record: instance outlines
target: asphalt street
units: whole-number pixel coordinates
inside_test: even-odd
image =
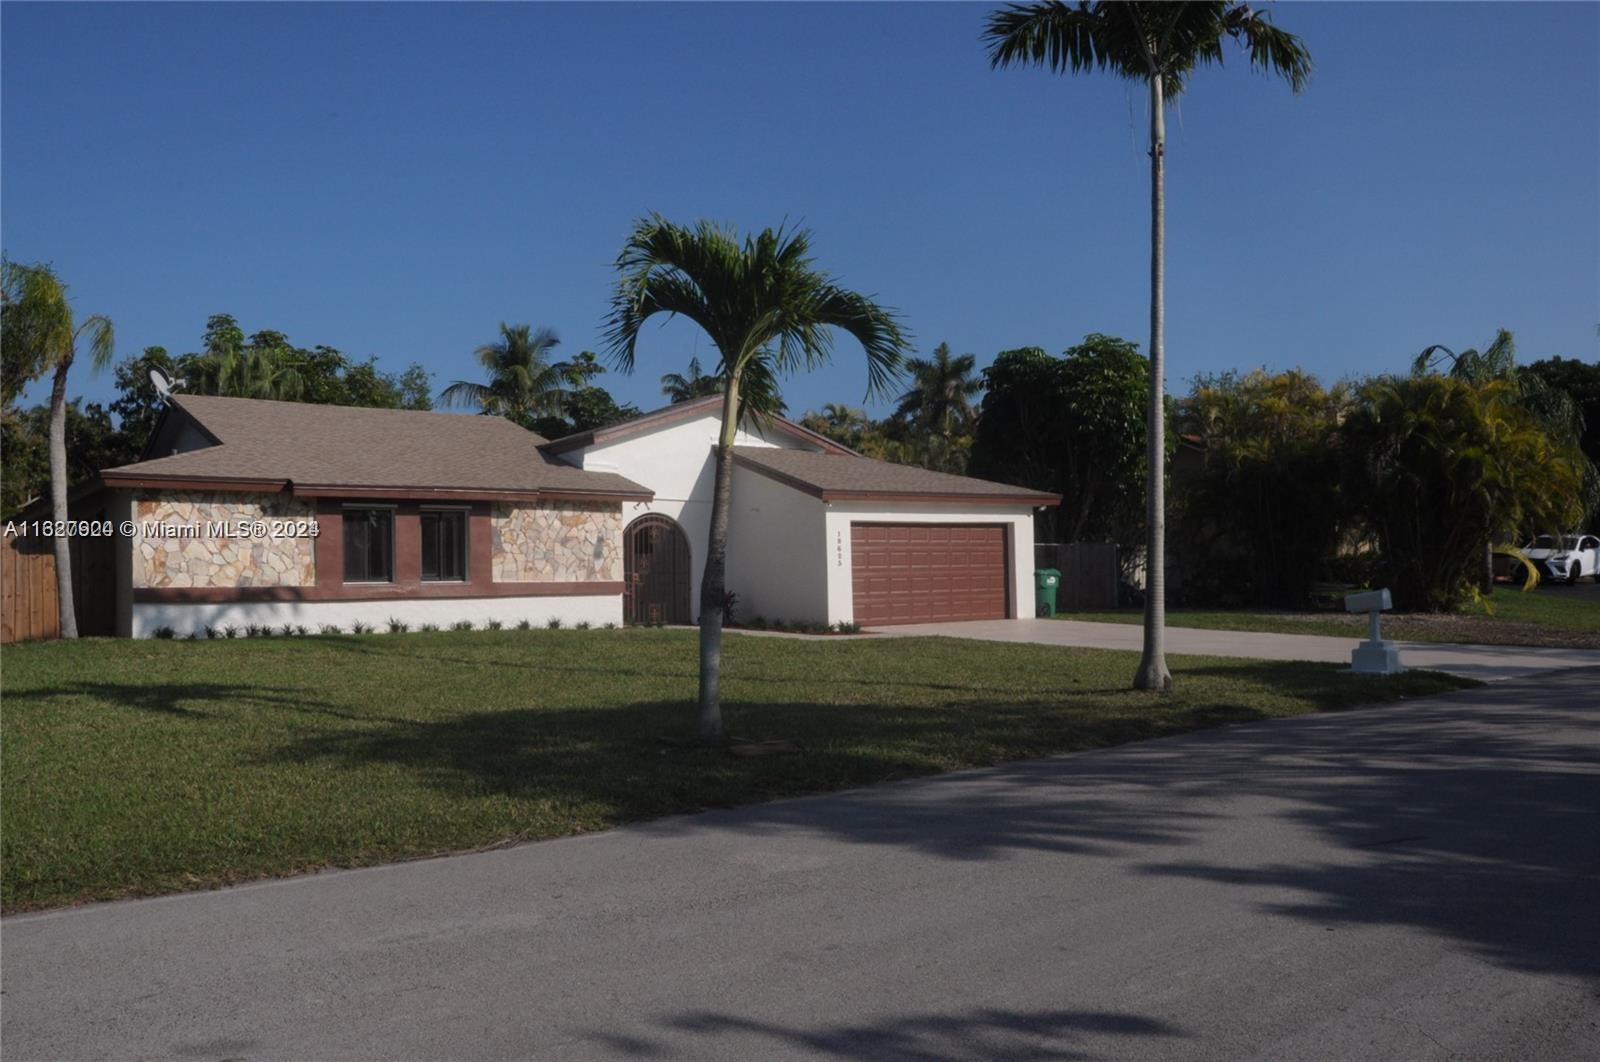
[[[5,1059],[663,1058],[1600,1059],[1600,670],[1590,668],[1375,709],[1244,725],[1108,750],[690,817],[507,850],[4,920],[0,925]]]

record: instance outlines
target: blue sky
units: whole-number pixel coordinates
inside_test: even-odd
[[[82,311],[112,315],[121,357],[153,344],[195,350],[207,315],[220,312],[397,369],[421,360],[440,386],[471,371],[470,352],[507,319],[556,328],[565,354],[598,347],[618,250],[634,218],[655,210],[675,220],[718,219],[744,230],[790,221],[811,227],[820,265],[900,310],[924,353],[941,341],[980,357],[1030,343],[1058,351],[1093,330],[1147,342],[1148,182],[1143,91],[1108,78],[989,70],[978,36],[987,5],[47,5],[7,3],[0,10],[0,209],[7,254],[56,264]],[[1195,374],[1260,366],[1306,368],[1328,378],[1400,369],[1424,345],[1482,346],[1501,325],[1516,331],[1521,357],[1596,357],[1600,281],[1600,4],[1279,4],[1276,22],[1305,38],[1318,65],[1303,96],[1237,62],[1199,74],[1169,122],[1168,384],[1181,391]],[[714,354],[682,321],[646,334],[635,376],[601,378],[621,400],[660,405],[658,376]],[[862,398],[866,380],[858,352],[841,338],[833,367],[785,385],[791,411]],[[103,401],[112,388],[78,368],[74,391]]]

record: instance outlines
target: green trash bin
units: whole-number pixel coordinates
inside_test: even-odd
[[[1057,612],[1057,594],[1061,576],[1060,571],[1055,569],[1040,569],[1035,571],[1036,587],[1036,614],[1041,617],[1054,617]]]

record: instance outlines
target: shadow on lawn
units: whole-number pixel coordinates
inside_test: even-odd
[[[1600,717],[1592,668],[1473,691],[1465,697],[1217,731],[1082,756],[1012,762],[988,771],[661,821],[644,829],[658,837],[720,830],[760,840],[809,834],[963,860],[996,859],[1018,850],[1121,860],[1152,877],[1188,878],[1260,893],[1260,910],[1325,925],[1407,925],[1452,938],[1486,963],[1579,977],[1600,975],[1600,848],[1593,839],[1600,816],[1600,760],[1594,738]],[[803,756],[741,761],[713,751],[661,749],[644,738],[687,722],[687,705],[665,701],[602,711],[499,711],[311,736],[277,752],[282,759],[404,766],[444,790],[603,808],[607,821],[623,821],[901,778],[946,769],[953,748],[969,762],[1025,758],[1050,748],[1094,748],[1260,717],[1261,712],[1224,703],[1168,701],[1146,713],[1110,714],[1032,702],[886,708],[810,703],[727,705],[730,732],[791,736],[808,748]],[[1281,857],[1258,841],[1259,822],[1288,823],[1293,837],[1321,845],[1315,857]],[[1199,855],[1198,841],[1220,838],[1228,859]]]
[[[714,1037],[735,1038],[742,1043],[725,1045],[723,1049],[744,1050],[747,1057],[759,1057],[773,1052],[839,1058],[884,1060],[888,1062],[930,1062],[948,1058],[1069,1059],[1105,1056],[1103,1044],[1092,1052],[1073,1048],[1086,1039],[1183,1037],[1181,1029],[1157,1019],[1122,1013],[1058,1010],[1034,1012],[987,1007],[960,1014],[943,1013],[898,1017],[870,1023],[822,1023],[801,1027],[701,1011],[689,1012],[658,1021],[659,1026],[678,1036],[695,1036],[697,1047]],[[621,1056],[648,1057],[677,1056],[683,1045],[601,1030],[581,1034]],[[1137,1052],[1134,1043],[1114,1042],[1120,1052]]]
[[[328,704],[310,699],[298,690],[265,688],[255,685],[186,682],[163,685],[85,681],[59,684],[46,689],[6,693],[7,701],[47,704],[54,700],[82,698],[96,700],[103,705],[190,720],[220,719],[244,707],[262,707],[331,713],[354,719],[371,718],[341,711]]]

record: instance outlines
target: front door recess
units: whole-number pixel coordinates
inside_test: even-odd
[[[625,619],[630,623],[688,624],[692,622],[690,607],[690,556],[687,538],[680,526],[669,517],[651,513],[629,523],[624,534]]]

